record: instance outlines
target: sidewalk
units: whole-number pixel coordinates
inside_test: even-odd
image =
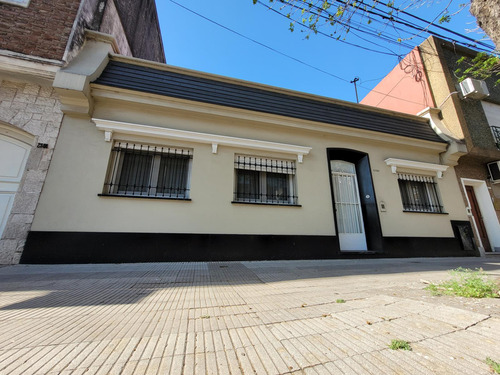
[[[428,259],[400,259],[198,263],[160,263],[96,265],[13,266],[0,268],[0,374],[320,374],[492,374],[484,361],[488,356],[500,363],[500,299],[470,299],[455,297],[435,297],[425,290],[423,280],[436,281],[448,278],[448,270],[461,266],[471,268],[481,267],[490,275],[500,278],[500,259],[480,258],[450,258]],[[394,351],[387,347],[393,338],[410,341],[413,351]]]

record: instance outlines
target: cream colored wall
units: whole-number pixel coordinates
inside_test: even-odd
[[[384,200],[388,211],[379,213],[384,236],[410,236],[453,237],[450,220],[467,220],[454,172],[450,170],[439,183],[445,209],[450,215],[403,213],[396,176],[383,161],[390,157],[436,163],[440,162],[437,151],[423,152],[409,146],[296,129],[244,120],[239,120],[205,114],[199,114],[108,100],[97,100],[93,116],[97,118],[262,140],[312,147],[310,154],[305,156],[303,164],[297,163],[297,185],[300,207],[236,204],[232,204],[234,184],[234,154],[245,154],[290,159],[295,159],[290,155],[241,149],[220,145],[217,154],[212,154],[211,145],[176,141],[165,142],[166,145],[193,148],[193,156],[190,201],[112,197],[97,197],[102,190],[112,143],[105,142],[103,133],[88,119],[65,117],[52,164],[33,224],[33,230],[44,231],[160,232],[173,233],[270,234],[329,235],[335,234],[326,148],[335,147],[355,149],[369,154],[376,194],[379,202]],[[141,138],[131,138],[137,142]],[[148,141],[157,144],[158,140]]]
[[[455,138],[464,139],[464,134],[463,117],[460,110],[460,100],[456,94],[449,95],[456,91],[453,80],[448,69],[443,62],[445,59],[441,59],[442,51],[438,44],[438,41],[431,36],[421,44],[419,48],[422,60],[424,64],[427,78],[431,87],[436,107],[440,108],[443,116],[443,121]]]

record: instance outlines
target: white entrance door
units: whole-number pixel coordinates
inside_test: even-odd
[[[367,246],[359,194],[355,165],[346,161],[336,160],[331,160],[332,186],[335,203],[336,217],[341,251],[357,250],[355,251],[367,250]]]
[[[25,167],[31,146],[12,138],[0,134],[0,239],[4,229],[12,207],[15,195],[24,172]]]

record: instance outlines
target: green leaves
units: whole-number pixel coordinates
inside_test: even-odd
[[[486,79],[492,77],[496,77],[497,79],[494,85],[500,84],[500,60],[498,56],[492,54],[482,53],[478,53],[474,58],[463,56],[457,60],[457,65],[459,66],[454,72],[459,82],[460,82],[467,78],[472,77],[478,79]]]
[[[439,24],[448,23],[451,21],[451,17],[448,15],[443,15],[438,21]]]

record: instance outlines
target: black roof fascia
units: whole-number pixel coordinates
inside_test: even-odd
[[[380,132],[435,142],[446,143],[433,131],[428,123],[419,119],[382,113],[326,101],[316,100],[273,91],[184,74],[116,61],[110,61],[104,71],[93,83],[97,84],[138,91],[189,100],[243,109],[348,127],[353,128]]]

